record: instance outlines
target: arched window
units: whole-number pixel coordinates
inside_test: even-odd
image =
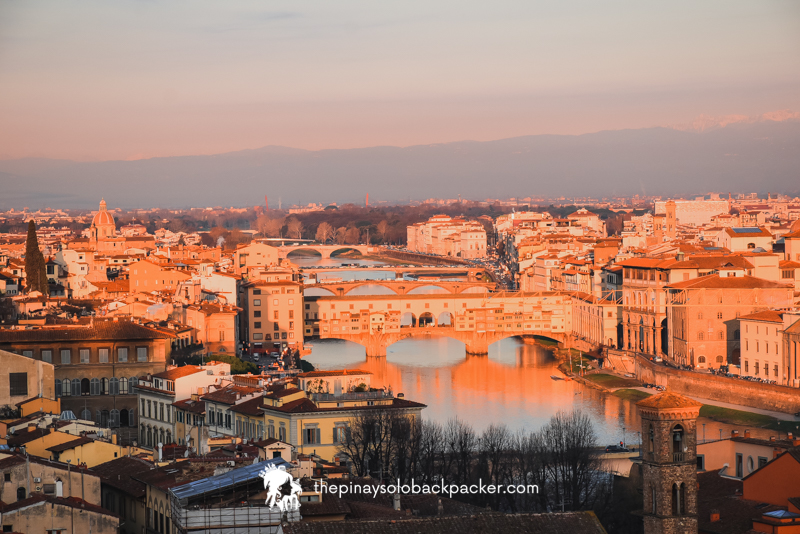
[[[651,485],[651,505],[652,513],[655,514],[657,509],[656,490],[655,485]]]
[[[102,378],[101,383],[101,392],[104,396],[109,394],[109,379],[107,378]]]
[[[686,515],[686,485],[682,482],[680,485],[679,497],[678,508],[678,515]]]
[[[698,356],[698,363],[701,364],[705,364],[706,362],[706,357],[702,355]]]
[[[725,332],[721,330],[718,332],[718,336],[719,340],[724,340],[725,338],[724,333]]]
[[[702,331],[697,333],[697,339],[701,341],[704,340],[704,334]]]
[[[697,317],[698,320],[702,320],[703,318],[703,314],[702,312],[698,312]]]
[[[62,397],[63,393],[62,392],[62,384],[61,380],[55,380],[55,394],[56,398],[58,398]]]
[[[90,387],[91,381],[87,378],[83,378],[80,382],[80,388],[81,388],[80,392],[82,396],[86,396],[90,395],[91,391]]]
[[[734,331],[734,340],[738,341],[740,338],[740,330],[738,329]]]
[[[119,394],[123,395],[128,394],[128,379],[123,377],[119,379]]]
[[[109,381],[109,391],[110,395],[118,395],[119,393],[119,380],[116,378],[111,378]]]
[[[131,377],[128,382],[130,393],[134,393],[133,392],[132,388],[138,385],[138,381],[137,377]]]
[[[167,431],[166,434],[166,439],[165,444],[171,444],[172,442],[172,436],[170,431]]]
[[[56,479],[56,497],[63,497],[63,483],[60,479]]]
[[[76,378],[71,380],[71,396],[80,396],[81,394],[81,381]]]
[[[20,501],[25,499],[26,497],[26,488],[24,487],[18,487],[17,490],[17,500]]]
[[[120,418],[120,414],[119,410],[113,409],[110,412],[109,428],[116,428],[120,426],[119,424]]]
[[[130,423],[129,414],[128,410],[122,409],[119,413],[119,426],[126,427],[130,426]]]
[[[755,245],[755,243],[748,243],[747,246],[748,249],[752,249],[756,248]]]
[[[147,428],[147,433],[146,446],[151,447],[152,447],[153,443],[153,438],[152,429],[149,425]]]
[[[95,378],[91,379],[91,395],[100,395],[101,389],[101,384],[99,379],[98,378]]]
[[[652,425],[652,423],[649,428],[649,452],[652,453],[654,452],[654,429]]]
[[[92,420],[91,412],[89,409],[85,409],[81,411],[80,419],[88,421]]]
[[[680,515],[680,493],[679,488],[677,482],[672,485],[671,515],[675,516]]]
[[[672,442],[673,461],[682,461],[683,458],[685,435],[683,427],[679,424],[673,427],[672,436]]]
[[[716,362],[719,364],[721,364],[724,362],[724,358],[722,355],[718,355],[716,358]]]
[[[146,443],[146,430],[144,425],[142,424],[140,427],[140,445],[145,447]]]

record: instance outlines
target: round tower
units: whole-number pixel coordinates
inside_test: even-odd
[[[686,397],[670,392],[664,392],[638,402],[642,423],[642,466],[644,505],[644,534],[696,534],[698,530],[697,516],[696,439],[696,422],[702,404]]]

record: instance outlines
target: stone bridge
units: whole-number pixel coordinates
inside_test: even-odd
[[[336,296],[344,296],[355,289],[363,287],[377,286],[386,288],[398,295],[405,295],[411,293],[416,289],[427,288],[437,288],[451,294],[469,293],[485,295],[493,291],[496,287],[496,283],[480,282],[448,281],[400,280],[362,280],[327,282],[323,281],[305,287],[308,289],[318,289],[327,291]]]
[[[388,346],[405,338],[416,337],[445,336],[464,342],[467,354],[487,354],[489,345],[504,338],[520,336],[529,337],[538,336],[550,338],[563,344],[569,344],[571,301],[569,296],[553,292],[519,293],[460,293],[322,296],[306,298],[305,323],[322,339],[341,339],[355,342],[364,346],[368,356],[384,356]]]
[[[376,246],[360,245],[333,245],[311,244],[300,244],[296,245],[285,245],[277,247],[279,251],[279,258],[287,258],[292,252],[315,252],[320,254],[323,259],[331,258],[332,254],[344,252],[350,250],[354,250],[359,252],[363,255],[376,254],[380,252],[381,248]]]
[[[341,339],[351,341],[364,346],[368,357],[385,356],[390,345],[407,338],[446,337],[460,341],[465,345],[466,355],[487,355],[489,346],[493,343],[511,337],[545,337],[563,344],[568,340],[563,333],[525,331],[525,329],[497,331],[460,331],[452,326],[405,326],[394,332],[387,332],[377,331],[352,334],[341,333],[322,337],[324,339]]]

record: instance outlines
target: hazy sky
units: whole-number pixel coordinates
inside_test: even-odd
[[[800,1],[706,1],[464,1],[215,1],[123,0],[71,1],[1,0],[0,5],[0,159],[36,156],[91,160],[216,153],[275,144],[310,149],[436,143],[468,139],[487,140],[537,133],[575,134],[601,130],[688,123],[698,115],[755,115],[782,109],[800,110]]]

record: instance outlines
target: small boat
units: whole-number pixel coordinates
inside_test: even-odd
[[[564,380],[564,378],[559,376],[553,375],[551,375],[551,379],[556,380]]]

